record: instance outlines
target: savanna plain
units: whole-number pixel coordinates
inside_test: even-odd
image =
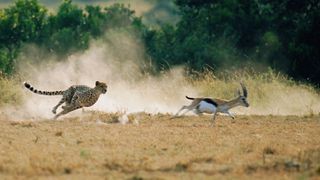
[[[121,70],[109,66],[116,63],[105,62],[103,52],[95,48],[79,56],[75,62],[72,57],[62,65],[58,63],[47,68],[30,68],[26,76],[9,78],[0,78],[0,154],[0,179],[149,179],[320,179],[320,141],[319,92],[314,87],[294,81],[273,71],[258,74],[248,71],[242,71],[216,76],[211,70],[194,78],[185,77],[180,68],[175,68],[159,76],[141,76],[133,80],[129,78],[138,75],[139,69],[135,71]],[[51,109],[62,98],[57,96],[42,96],[33,93],[23,87],[23,81],[27,80],[40,90],[55,90],[64,89],[72,84],[84,84],[92,87],[95,80],[108,79],[108,92],[100,97],[97,103],[83,112],[78,110],[56,120],[52,119]],[[239,82],[244,82],[248,89],[250,108],[240,107],[231,110],[236,116],[235,121],[224,115],[217,116],[214,128],[211,124],[211,115],[196,116],[191,113],[177,118],[172,118],[173,114],[183,105],[190,103],[184,96],[203,96],[230,99],[234,97],[236,90],[240,88]],[[91,56],[95,57],[93,62],[88,66],[86,59]],[[59,75],[64,74],[64,79]]]
[[[268,116],[242,115],[233,120],[225,116],[217,116],[215,127],[211,127],[210,116],[188,116],[172,119],[170,114],[163,114],[134,113],[124,117],[121,113],[108,113],[96,111],[85,111],[79,116],[62,118],[56,121],[45,119],[38,121],[30,119],[11,121],[1,118],[0,123],[0,179],[44,179],[48,178],[53,179],[222,179],[318,179],[320,174],[320,125],[319,116]],[[127,118],[127,124],[119,123],[119,118]]]
[[[243,72],[217,77],[209,71],[197,79],[184,78],[179,69],[173,70],[159,77],[141,78],[133,82],[124,80],[119,81],[110,79],[107,93],[92,107],[84,111],[78,110],[56,120],[52,119],[51,109],[59,101],[60,97],[39,96],[24,88],[20,79],[13,79],[4,78],[0,79],[1,87],[0,130],[0,179],[145,179],[312,179],[320,179],[320,141],[319,92],[312,87],[298,83],[271,71],[263,74],[258,74]],[[223,115],[217,116],[214,127],[211,126],[211,115],[196,116],[191,113],[172,119],[174,113],[183,105],[190,103],[183,95],[218,97],[230,99],[240,87],[240,79],[246,84],[249,94],[248,99],[250,104],[250,108],[240,107],[231,110],[236,116],[235,120]],[[52,80],[48,77],[55,72],[54,70],[37,73],[38,77],[49,79],[45,81],[29,78],[37,88],[51,90],[62,89],[71,83],[65,79]],[[93,84],[92,79],[98,79],[102,75],[95,72],[95,77],[88,79],[86,75],[77,74],[80,84]],[[104,70],[104,64],[100,63],[99,72],[112,72]],[[86,72],[84,67],[80,72]]]
[[[320,179],[320,106],[318,33],[320,3],[304,1],[298,2],[256,1],[197,1],[123,0],[114,1],[90,0],[66,0],[57,2],[46,0],[2,0],[0,6],[0,179],[129,179],[133,180],[154,179],[307,179]],[[44,96],[33,93],[23,86],[23,82],[27,82],[37,89],[43,91],[65,90],[74,85],[85,85],[93,88],[96,81],[105,82],[108,86],[108,92],[100,96],[98,102],[82,111],[78,110],[53,120],[52,108],[59,102],[62,96]],[[215,124],[212,128],[210,115],[197,116],[191,113],[176,118],[172,118],[181,106],[191,104],[184,96],[232,99],[239,95],[240,82],[247,86],[249,107],[237,107],[229,110],[236,115],[234,120],[224,115],[217,116]],[[116,3],[128,3],[133,5],[125,5]]]

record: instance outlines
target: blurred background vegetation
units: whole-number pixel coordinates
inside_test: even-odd
[[[320,0],[286,0],[282,1],[268,0],[175,0],[170,1],[152,0],[138,0],[131,5],[122,4],[134,1],[70,0],[59,1],[39,0],[2,0],[0,14],[0,71],[2,75],[7,77],[14,76],[18,57],[24,45],[33,44],[44,49],[43,57],[50,54],[60,57],[61,61],[73,53],[82,51],[87,49],[91,39],[97,39],[102,36],[107,36],[108,30],[119,30],[133,32],[141,39],[146,49],[146,59],[150,59],[153,65],[153,73],[169,69],[176,65],[185,65],[189,72],[200,72],[210,68],[219,71],[251,67],[257,71],[266,71],[270,68],[288,75],[296,80],[313,84],[319,88],[320,79]]]

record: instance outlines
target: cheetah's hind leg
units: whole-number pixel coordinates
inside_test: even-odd
[[[77,92],[72,98],[69,103],[67,100],[66,103],[63,107],[62,105],[62,109],[64,110],[71,109],[74,107],[78,106],[78,102],[76,101],[80,98],[79,97],[77,94]]]
[[[66,99],[63,97],[56,106],[53,107],[52,112],[54,114],[56,114],[56,111],[59,106],[65,102],[66,102]]]
[[[62,115],[66,114],[77,109],[82,108],[79,106],[63,106],[63,111],[62,111],[55,116],[54,119],[56,119]]]

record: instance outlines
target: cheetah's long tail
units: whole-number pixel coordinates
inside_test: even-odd
[[[24,86],[31,91],[37,94],[44,95],[63,95],[64,91],[43,91],[35,89],[35,88],[28,83],[26,82],[24,82]]]

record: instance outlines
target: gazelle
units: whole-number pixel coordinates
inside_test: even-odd
[[[186,96],[187,99],[192,100],[193,100],[191,104],[188,106],[182,106],[182,108],[176,113],[174,117],[177,117],[181,111],[186,110],[188,110],[181,114],[182,115],[192,110],[194,110],[195,113],[199,115],[203,113],[213,114],[212,121],[213,125],[216,115],[218,112],[227,114],[228,115],[233,119],[235,118],[233,114],[229,112],[230,109],[239,106],[249,107],[249,104],[247,100],[248,93],[246,88],[244,84],[240,83],[243,93],[242,95],[239,89],[237,92],[239,96],[229,101],[221,99],[203,98],[193,98]]]

